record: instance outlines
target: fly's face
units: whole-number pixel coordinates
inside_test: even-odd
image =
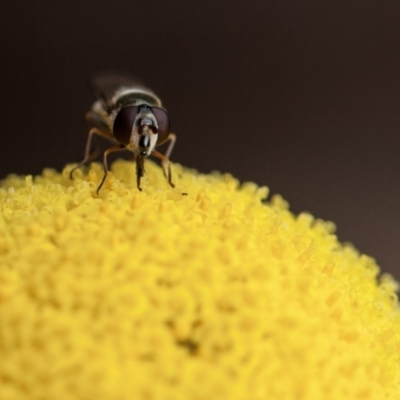
[[[117,141],[123,144],[137,156],[139,155],[147,157],[151,154],[156,146],[166,141],[170,132],[170,122],[167,112],[163,108],[156,106],[151,106],[146,103],[141,105],[129,105],[119,110],[115,117],[113,124],[113,134]]]
[[[91,126],[86,147],[84,160],[69,173],[71,177],[74,170],[89,160],[91,155],[90,148],[93,134],[105,137],[118,144],[106,150],[103,159],[105,174],[97,190],[97,193],[105,181],[108,171],[107,157],[110,153],[126,149],[134,152],[136,163],[137,187],[141,191],[140,180],[144,174],[144,163],[146,158],[151,155],[161,159],[164,172],[169,184],[173,187],[169,158],[177,136],[170,132],[170,121],[167,112],[162,106],[161,100],[150,90],[128,77],[122,75],[108,74],[97,75],[92,83],[98,99],[94,104],[91,110],[86,115],[86,119]],[[155,150],[155,147],[168,141],[170,142],[165,155]]]

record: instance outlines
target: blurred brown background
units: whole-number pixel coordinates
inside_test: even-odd
[[[0,177],[10,172],[38,173],[47,165],[60,169],[64,164],[81,158],[87,133],[83,115],[91,105],[93,97],[87,87],[87,80],[93,72],[106,69],[127,70],[140,77],[161,96],[170,113],[178,141],[171,159],[204,172],[212,170],[229,171],[242,180],[251,180],[270,187],[272,193],[280,193],[289,201],[294,211],[310,210],[315,216],[337,222],[339,239],[352,242],[363,252],[374,256],[382,268],[400,277],[400,188],[399,184],[400,82],[400,5],[398,1],[367,0],[247,1],[93,1],[65,2],[45,1],[2,2],[0,9],[0,45],[2,148]]]

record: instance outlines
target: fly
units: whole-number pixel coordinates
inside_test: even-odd
[[[106,179],[108,172],[108,165],[107,156],[111,153],[123,150],[129,150],[134,154],[136,165],[136,176],[137,188],[141,191],[140,181],[144,174],[145,159],[151,155],[161,159],[164,174],[169,184],[173,187],[171,170],[169,158],[176,140],[176,135],[171,132],[169,116],[160,99],[155,93],[128,77],[114,74],[103,74],[95,77],[92,83],[98,100],[94,103],[90,111],[86,113],[85,118],[90,127],[83,160],[70,171],[70,178],[72,179],[74,171],[88,161],[91,155],[91,142],[94,134],[107,138],[114,142],[114,146],[105,150],[103,157],[104,175],[100,184],[97,189],[98,194]],[[167,142],[170,142],[165,154],[161,153],[154,148]]]

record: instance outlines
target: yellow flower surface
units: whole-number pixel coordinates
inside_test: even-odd
[[[46,169],[41,176],[9,176],[0,186],[0,400],[261,400],[400,399],[400,315],[396,294],[397,285],[389,276],[381,275],[374,260],[337,241],[332,223],[316,220],[309,214],[294,215],[280,196],[266,200],[268,190],[251,183],[241,184],[229,174],[202,175],[177,165],[173,166],[175,189],[169,187],[159,167],[149,161],[141,192],[137,191],[134,167],[131,162],[117,161],[98,196],[95,191],[103,174],[100,164],[93,164],[88,172],[76,171],[73,182],[68,177],[71,165],[61,173]]]

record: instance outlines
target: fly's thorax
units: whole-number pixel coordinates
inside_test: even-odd
[[[129,105],[136,105],[136,106],[144,104],[151,106],[156,106],[161,107],[162,103],[159,97],[155,93],[150,90],[146,88],[130,88],[122,87],[117,91],[112,99],[112,101],[114,108],[119,109]]]
[[[128,106],[145,106],[154,107],[152,106],[162,107],[162,103],[159,97],[157,96],[151,91],[145,88],[125,88],[123,87],[116,91],[114,97],[110,100],[109,104],[105,104],[104,100],[99,100],[94,103],[91,110],[103,118],[107,123],[111,129],[118,114],[122,109]]]

